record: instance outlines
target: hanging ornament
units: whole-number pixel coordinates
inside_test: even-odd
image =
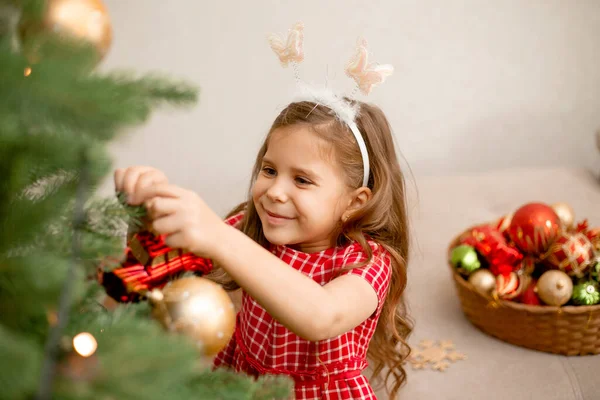
[[[541,300],[546,304],[553,306],[561,306],[568,302],[572,295],[573,291],[573,284],[571,278],[564,272],[556,270],[551,270],[544,273],[539,279],[536,287],[537,293]]]
[[[220,285],[204,278],[196,277],[187,277],[169,282],[162,290],[156,288],[147,294],[149,300],[152,306],[152,314],[154,318],[161,322],[164,327],[170,331],[182,333],[194,340],[202,354],[208,357],[216,355],[229,341],[233,333],[235,324],[235,310],[230,298]]]
[[[470,274],[481,267],[481,264],[478,258],[477,253],[473,247],[466,245],[459,245],[451,251],[450,261],[452,266],[458,270],[461,274],[466,275]]]
[[[211,260],[196,256],[190,252],[185,253],[181,250],[168,247],[165,243],[165,235],[155,235],[149,231],[145,230],[133,234],[129,240],[125,253],[125,260],[120,263],[119,268],[115,268],[108,272],[102,272],[99,280],[109,295],[117,301],[124,302],[137,301],[142,293],[157,288],[161,288],[171,279],[185,272],[192,272],[196,275],[207,275],[213,267]]]
[[[528,254],[537,255],[544,253],[557,237],[561,230],[561,223],[559,218],[552,208],[542,203],[529,203],[518,209],[514,214],[507,232],[511,240],[516,244],[519,249]]]
[[[485,269],[480,269],[471,274],[468,280],[470,284],[474,286],[475,290],[483,295],[489,295],[493,291],[496,286],[496,278],[489,270]]]
[[[576,285],[573,289],[572,299],[575,304],[580,305],[594,305],[600,303],[600,289],[598,283],[593,281],[588,281]]]
[[[552,208],[555,212],[559,218],[563,226],[563,230],[569,230],[573,227],[575,220],[575,216],[573,208],[568,204],[563,202],[559,202],[551,205]]]
[[[99,61],[105,56],[112,42],[112,32],[111,23],[105,6],[101,0],[47,0],[43,16],[40,22],[22,21],[20,28],[21,37],[25,41],[31,36],[37,35],[41,32],[51,32],[91,44],[97,51]]]
[[[533,305],[537,306],[542,304],[542,303],[536,291],[537,280],[534,279],[533,278],[525,290],[524,290],[519,299],[521,303],[529,305]]]
[[[546,254],[542,257],[546,263],[553,268],[561,270],[573,277],[582,278],[586,275],[590,268],[594,257],[593,246],[587,237],[582,233],[570,233],[564,232],[559,235],[556,241],[552,244]]]

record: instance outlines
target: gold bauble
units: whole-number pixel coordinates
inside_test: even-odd
[[[201,352],[211,358],[227,345],[233,333],[235,325],[235,313],[234,306],[225,290],[219,285],[207,279],[198,277],[187,277],[170,282],[161,290],[155,289],[149,293],[148,297],[153,309],[152,314],[167,330],[182,333],[194,340]]]
[[[568,302],[572,295],[573,289],[573,284],[571,279],[565,272],[557,270],[549,270],[542,274],[537,283],[535,290],[542,301],[546,304],[553,306],[561,306]]]
[[[110,19],[106,8],[101,0],[47,0],[45,10],[41,22],[41,26],[37,23],[34,24],[29,21],[23,21],[20,29],[22,37],[26,37],[30,34],[34,35],[40,31],[52,32],[60,35],[64,35],[71,38],[82,40],[94,46],[97,51],[99,57],[98,61],[104,57],[110,47],[112,40],[112,31]]]
[[[484,295],[488,295],[495,289],[496,285],[496,278],[489,270],[485,269],[479,269],[469,276],[468,281],[475,287],[476,291]]]
[[[568,229],[573,227],[575,220],[575,216],[573,208],[568,204],[563,202],[559,202],[551,205],[551,206],[561,221],[564,227]]]

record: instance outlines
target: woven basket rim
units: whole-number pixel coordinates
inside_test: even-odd
[[[448,248],[447,263],[450,269],[454,279],[458,284],[482,298],[495,303],[500,306],[528,312],[535,314],[544,314],[560,312],[573,315],[584,314],[597,311],[600,312],[600,304],[587,306],[577,306],[571,305],[565,306],[533,305],[529,305],[501,299],[495,299],[491,296],[483,294],[474,289],[476,288],[461,276],[452,265],[450,261],[450,255],[452,250],[458,243],[461,236],[465,233],[482,224],[477,224],[465,230],[454,238],[450,243]]]

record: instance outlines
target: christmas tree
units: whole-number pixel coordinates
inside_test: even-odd
[[[116,199],[98,199],[93,196],[99,184],[112,170],[106,144],[127,129],[142,124],[159,105],[193,105],[197,95],[195,87],[154,76],[140,77],[122,73],[98,73],[94,70],[105,45],[58,33],[44,25],[48,3],[40,0],[0,0],[0,399],[7,399],[211,399],[262,399],[285,398],[289,392],[287,383],[269,380],[255,380],[226,371],[211,371],[188,337],[168,333],[149,316],[147,303],[120,305],[114,310],[107,309],[101,301],[103,290],[95,278],[99,265],[110,269],[109,260],[119,260],[123,251],[127,224],[136,221],[138,211],[126,208]]]

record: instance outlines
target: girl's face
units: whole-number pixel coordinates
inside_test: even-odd
[[[277,245],[289,245],[301,251],[309,253],[321,251],[333,246],[336,240],[336,232],[344,212],[351,203],[351,190],[345,183],[343,172],[336,161],[331,145],[322,139],[307,125],[290,125],[274,130],[268,142],[268,149],[262,161],[262,168],[252,189],[252,196],[255,207],[261,220],[265,237],[271,243]]]

